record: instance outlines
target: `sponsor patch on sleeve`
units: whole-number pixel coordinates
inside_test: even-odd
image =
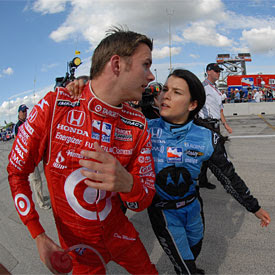
[[[139,207],[138,202],[126,202],[127,207],[130,209],[138,209]]]

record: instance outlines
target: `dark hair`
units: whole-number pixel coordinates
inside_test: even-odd
[[[197,101],[197,106],[194,110],[190,112],[188,119],[193,119],[195,116],[201,109],[204,106],[206,98],[205,91],[203,86],[201,82],[196,75],[189,71],[184,69],[175,69],[175,70],[171,72],[168,76],[168,77],[173,76],[178,77],[183,79],[187,82],[189,89],[191,97],[191,101]]]
[[[107,31],[106,34],[107,35],[99,44],[93,53],[91,69],[90,70],[90,79],[97,77],[103,70],[106,65],[113,55],[118,55],[121,57],[131,57],[139,45],[142,43],[146,44],[150,48],[151,52],[153,48],[153,42],[147,36],[118,27],[114,27],[114,28]]]

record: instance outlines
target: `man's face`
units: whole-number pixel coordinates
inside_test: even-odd
[[[220,75],[220,71],[218,70],[211,70],[207,71],[208,75],[208,79],[213,83],[217,81],[219,79]]]
[[[152,56],[150,48],[145,44],[140,44],[134,53],[131,58],[121,58],[122,69],[121,70],[121,84],[120,82],[122,93],[123,101],[131,101],[138,100],[138,101],[142,99],[142,94],[145,90],[146,86],[155,78],[150,69],[152,62]]]
[[[24,121],[26,120],[27,116],[27,109],[23,110],[25,111],[19,111],[19,119],[20,119]]]

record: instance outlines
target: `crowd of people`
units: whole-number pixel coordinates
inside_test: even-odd
[[[230,88],[229,91],[224,90],[220,90],[223,95],[223,103],[232,103],[253,102],[257,103],[262,102],[271,102],[275,101],[275,90],[271,88],[253,88],[248,87],[246,90],[235,88],[236,89]]]
[[[19,128],[9,159],[8,172],[12,196],[18,213],[36,243],[41,260],[51,272],[58,273],[55,254],[77,246],[70,253],[73,264],[73,274],[106,274],[105,263],[113,261],[125,268],[130,274],[158,274],[136,230],[125,214],[126,209],[138,212],[147,208],[152,227],[160,244],[169,257],[177,274],[205,274],[204,270],[196,266],[196,259],[200,253],[205,229],[202,202],[197,182],[203,165],[210,168],[226,190],[243,206],[261,220],[261,227],[267,227],[271,220],[269,215],[252,195],[244,182],[235,171],[234,167],[227,157],[224,145],[224,140],[219,131],[220,120],[228,132],[232,132],[223,115],[222,96],[215,84],[221,69],[217,64],[211,63],[207,65],[208,77],[203,84],[191,71],[180,69],[170,72],[164,85],[159,90],[158,95],[152,98],[151,113],[157,118],[146,120],[149,110],[139,103],[148,84],[155,79],[151,71],[153,42],[147,36],[119,28],[108,30],[108,34],[99,44],[93,54],[89,80],[85,83],[80,80],[70,83],[64,88],[58,87],[55,92],[49,92],[33,109],[28,118]],[[34,205],[28,177],[42,159],[60,244],[54,242],[46,233]],[[200,187],[210,187],[209,183],[205,177]],[[102,258],[96,257],[90,247],[97,250]],[[131,107],[132,101],[141,111]],[[73,97],[68,90],[74,93]]]

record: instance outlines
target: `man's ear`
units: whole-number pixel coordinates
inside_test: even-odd
[[[196,109],[198,105],[198,101],[196,100],[192,101],[189,105],[189,108],[188,109],[190,112]]]
[[[120,65],[121,59],[119,55],[113,55],[110,60],[111,69],[113,73],[117,76],[119,76],[120,70]]]

